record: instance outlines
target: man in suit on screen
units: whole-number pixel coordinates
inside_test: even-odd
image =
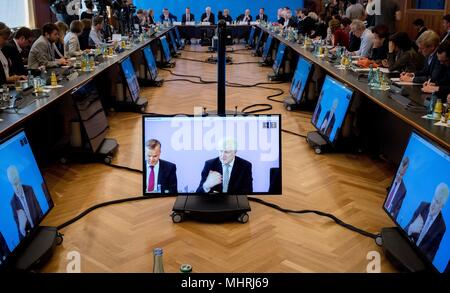
[[[27,185],[23,185],[20,178],[19,172],[16,167],[17,166],[12,165],[7,168],[7,176],[14,192],[11,202],[11,206],[19,234],[19,239],[22,240],[31,229],[37,225],[39,220],[44,215],[32,187]]]
[[[201,181],[197,190],[198,193],[222,193],[251,194],[253,191],[252,164],[236,155],[237,151],[237,144],[235,140],[231,139],[226,139],[218,144],[219,157],[206,161],[201,176]]]
[[[7,245],[6,241],[3,236],[1,232],[0,233],[0,265],[4,262],[6,258],[10,253],[10,251]]]
[[[335,113],[338,106],[339,100],[334,98],[333,103],[331,109],[326,113],[320,129],[321,132],[328,137],[330,137],[333,128],[335,123]]]
[[[414,213],[410,221],[405,229],[410,239],[415,242],[418,248],[423,251],[428,259],[432,262],[439,248],[442,239],[446,231],[446,225],[441,211],[445,205],[449,195],[449,189],[446,183],[441,183],[436,187],[434,196],[431,203],[425,202],[421,202],[419,206]]]
[[[155,139],[151,139],[146,142],[145,148],[146,166],[146,193],[170,193],[172,194],[177,193],[177,184],[176,165],[170,162],[160,159],[161,151],[161,143]]]
[[[397,175],[393,183],[387,198],[385,206],[386,209],[395,220],[399,213],[400,209],[402,205],[407,192],[403,179],[404,175],[405,175],[409,165],[409,158],[405,156],[402,161]]]
[[[212,25],[216,24],[215,23],[215,16],[211,11],[211,7],[206,7],[205,11],[206,12],[202,14],[201,19],[202,22],[208,22]]]
[[[192,14],[189,7],[188,6],[185,10],[185,14],[182,15],[182,23],[185,24],[187,22],[193,22],[195,21],[195,17],[194,14]]]

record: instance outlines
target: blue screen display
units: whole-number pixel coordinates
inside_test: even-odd
[[[171,40],[171,44],[174,51],[175,52],[177,52],[178,51],[177,44],[175,37],[175,33],[174,35],[173,30],[169,31],[170,38]]]
[[[450,249],[450,234],[446,230],[446,223],[450,223],[450,207],[448,203],[450,180],[450,157],[449,153],[441,149],[416,133],[412,133],[401,162],[383,207],[391,217],[404,232],[413,245],[415,245],[434,266],[440,272],[449,271]]]
[[[121,66],[122,69],[126,80],[131,97],[131,99],[135,102],[139,99],[140,89],[137,77],[135,72],[134,67],[129,57],[126,58],[126,59],[122,61]]]
[[[262,43],[263,33],[262,29],[257,39],[256,40],[255,52],[259,52],[258,51]]]
[[[179,47],[181,47],[182,43],[181,42],[181,37],[178,27],[176,27],[174,28],[176,35],[176,41]]]
[[[265,43],[264,47],[263,54],[262,53],[263,60],[266,60],[268,56],[270,51],[273,38],[272,35],[269,35]]]
[[[298,102],[300,102],[302,97],[312,68],[312,64],[304,59],[300,57],[297,66],[291,85],[290,92],[293,98]]]
[[[147,64],[147,66],[151,76],[151,79],[154,80],[157,78],[158,72],[155,60],[152,52],[150,48],[151,47],[147,47],[143,49],[143,51]]]
[[[253,26],[252,28],[249,35],[247,43],[249,46],[253,46],[254,42],[255,29]]]
[[[278,48],[275,60],[273,65],[273,69],[276,75],[279,71],[282,64],[286,48],[286,46],[284,43],[280,43]]]
[[[164,55],[166,63],[167,61],[168,63],[171,59],[171,55],[169,47],[167,40],[165,36],[162,36],[160,39]]]
[[[21,241],[27,237],[40,223],[49,210],[53,207],[53,202],[50,196],[29,144],[28,139],[23,131],[0,144],[0,266],[6,262],[11,252],[14,251]]]
[[[323,135],[333,144],[339,133],[349,106],[353,93],[353,91],[329,76],[328,75],[325,79],[312,119],[312,123],[319,131]]]

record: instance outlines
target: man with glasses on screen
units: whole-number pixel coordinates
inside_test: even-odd
[[[409,223],[405,228],[405,230],[410,238],[415,242],[419,249],[423,251],[429,260],[432,262],[439,248],[442,239],[445,233],[446,229],[445,221],[441,212],[447,201],[449,194],[449,187],[444,183],[439,183],[435,190],[434,196],[431,203],[421,202],[419,206],[414,213]]]
[[[13,164],[7,168],[7,176],[12,188],[14,192],[13,197],[11,200],[11,206],[16,224],[19,232],[19,239],[22,240],[31,229],[37,224],[38,219],[42,218],[43,214],[32,187],[27,185],[23,185],[21,181],[18,169]]]
[[[147,181],[146,184],[146,193],[168,193],[173,194],[177,193],[177,184],[176,165],[170,162],[166,161],[160,159],[161,151],[161,143],[155,139],[151,139],[146,142],[145,148],[145,155],[147,163],[146,174]]]
[[[403,180],[404,175],[405,175],[409,165],[409,159],[406,155],[402,161],[397,175],[393,183],[388,196],[385,207],[392,217],[396,219],[399,213],[399,211],[402,205],[407,192],[406,187]]]
[[[197,190],[198,193],[222,193],[251,194],[253,190],[252,164],[236,155],[237,151],[237,142],[233,139],[225,139],[219,143],[218,146],[219,157],[206,161],[201,176],[201,181]]]

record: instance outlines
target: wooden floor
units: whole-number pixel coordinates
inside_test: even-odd
[[[58,247],[50,263],[44,268],[44,272],[65,272],[68,262],[68,253],[74,251],[81,253],[81,272],[150,272],[153,265],[152,248],[160,247],[164,248],[164,267],[167,272],[178,272],[182,263],[190,263],[196,272],[366,272],[367,254],[371,251],[382,251],[372,240],[347,230],[324,218],[314,215],[288,215],[252,202],[249,223],[210,224],[191,222],[173,224],[169,216],[175,198],[163,198],[123,204],[99,209],[62,231],[65,235],[63,245]],[[315,155],[303,138],[283,133],[282,138],[283,164],[283,196],[266,196],[264,199],[290,209],[317,209],[332,213],[347,222],[372,232],[394,225],[382,209],[382,204],[394,170],[385,164],[374,161],[364,155],[336,154]],[[45,169],[44,173],[56,206],[45,220],[43,225],[58,225],[75,216],[90,206],[109,200],[141,195],[142,178],[140,174],[116,169],[99,164],[80,165],[72,164],[67,166],[55,165]],[[141,95],[149,99],[148,111],[160,113],[193,113],[195,107],[216,108],[216,85],[197,85],[185,82],[166,82],[162,88],[144,88]],[[114,113],[109,118],[111,128],[108,136],[118,140],[121,147],[113,163],[141,169],[141,115],[130,113]],[[240,109],[250,104],[267,102],[266,97],[275,91],[253,88],[227,88],[227,109],[234,109],[235,105]],[[248,84],[267,80],[267,74],[272,70],[252,64],[227,66],[227,81]],[[311,113],[286,112],[280,103],[273,103],[272,113],[282,113],[284,129],[303,134],[314,128],[310,123]],[[216,80],[216,66],[178,59],[174,73],[202,75],[207,80]],[[235,62],[259,60],[244,51],[233,55]],[[183,52],[183,57],[205,59],[209,54]],[[383,272],[390,272],[394,269],[382,255],[381,262]],[[162,70],[161,75],[167,80],[177,78]],[[289,83],[275,86],[288,91]],[[191,46],[190,50],[205,50],[205,47]]]

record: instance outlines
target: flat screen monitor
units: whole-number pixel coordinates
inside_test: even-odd
[[[255,28],[256,27],[252,27],[250,31],[249,36],[247,42],[248,46],[253,47],[254,45]]]
[[[291,84],[290,91],[291,96],[295,99],[297,103],[300,103],[304,95],[305,88],[309,81],[309,79],[312,69],[312,63],[301,57],[300,57],[298,61],[296,70]]]
[[[262,57],[264,61],[268,59],[272,45],[273,36],[271,35],[269,35],[266,40],[263,50]]]
[[[123,72],[131,98],[133,102],[137,102],[139,98],[140,92],[139,82],[138,81],[134,67],[130,58],[131,57],[126,57],[121,63],[122,72]]]
[[[278,47],[278,48],[275,60],[274,59],[273,69],[275,74],[278,74],[282,65],[284,58],[286,49],[286,45],[284,43],[280,43]]]
[[[0,267],[4,267],[15,253],[20,249],[21,245],[33,237],[33,232],[36,230],[43,219],[53,207],[53,202],[32,151],[28,140],[24,131],[21,131],[5,140],[0,141],[0,253]]]
[[[175,26],[174,30],[175,30],[177,45],[178,43],[178,47],[181,47],[182,46],[182,42],[181,35],[179,31],[178,27]]]
[[[416,133],[414,131],[411,135],[389,192],[383,205],[384,209],[398,226],[412,245],[438,272],[450,272],[450,233],[446,229],[446,225],[450,223],[450,205],[448,200],[450,184],[450,153]]]
[[[156,117],[148,116],[143,116],[143,168],[144,172],[143,181],[144,194],[151,196],[177,194],[203,194],[207,193],[241,195],[270,194],[281,194],[281,122],[280,115],[264,116],[211,116],[207,117],[195,116]]]
[[[153,53],[150,47],[148,46],[143,49],[143,51],[144,57],[146,61],[148,72],[149,70],[151,80],[155,80],[156,79],[158,75],[158,71],[154,57]]]
[[[173,30],[170,30],[169,32],[170,40],[170,44],[171,42],[173,52],[176,53],[178,50],[177,42]]]
[[[262,39],[264,34],[264,32],[265,31],[261,30],[259,35],[257,39],[256,38],[255,51],[253,51],[257,54],[259,54],[258,52],[260,47],[262,43]]]
[[[171,59],[172,58],[169,46],[167,40],[168,39],[164,36],[163,36],[161,37],[160,38],[161,44],[163,52],[164,57],[166,62],[169,62]]]
[[[94,81],[91,81],[81,86],[75,91],[71,95],[78,113],[81,122],[80,125],[88,146],[93,153],[96,153],[103,143],[106,136],[107,131],[109,127],[107,118],[101,102],[100,96]]]
[[[323,84],[315,110],[312,117],[312,123],[322,135],[326,139],[332,144],[334,144],[339,134],[351,101],[353,94],[352,90],[329,76],[327,75]]]

